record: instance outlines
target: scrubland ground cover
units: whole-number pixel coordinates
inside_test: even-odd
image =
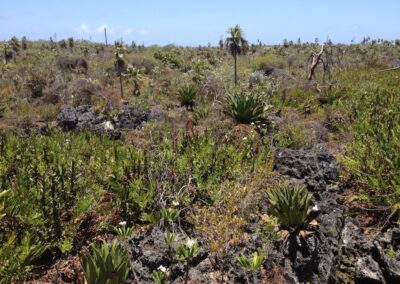
[[[131,283],[242,282],[290,282],[285,266],[274,256],[290,242],[293,235],[304,237],[318,233],[318,218],[312,215],[325,208],[319,208],[323,192],[307,180],[316,169],[311,166],[300,173],[282,174],[275,165],[281,149],[302,153],[316,152],[316,146],[329,150],[340,163],[340,178],[312,177],[336,187],[334,198],[346,216],[356,216],[366,235],[377,236],[398,225],[400,198],[400,69],[385,70],[399,65],[400,47],[390,42],[343,45],[326,44],[323,63],[318,66],[313,81],[306,80],[311,52],[321,48],[315,44],[249,45],[243,40],[235,47],[234,35],[229,37],[228,46],[188,48],[171,45],[146,47],[121,43],[110,46],[75,40],[33,42],[15,39],[1,44],[4,57],[0,65],[0,283],[17,283],[27,281],[62,283]],[[146,267],[145,249],[140,246],[140,254],[129,247],[147,233],[155,234],[161,232],[165,250],[159,260]],[[195,274],[207,259],[206,280]],[[297,268],[293,265],[294,274],[302,281],[311,281],[315,276],[299,276]],[[399,259],[399,249],[394,245],[389,248],[393,259]],[[146,270],[138,270],[134,263],[139,259]],[[234,62],[238,73],[234,77]]]

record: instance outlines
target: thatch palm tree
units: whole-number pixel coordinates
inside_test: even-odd
[[[140,94],[140,82],[142,82],[144,78],[142,70],[138,68],[133,67],[132,65],[128,65],[126,72],[124,75],[127,79],[127,80],[132,81],[133,85],[133,95],[135,96],[139,96]]]
[[[118,75],[120,83],[120,88],[121,98],[123,98],[123,80],[122,80],[124,69],[125,71],[125,66],[124,55],[125,49],[122,44],[116,44],[115,53],[115,62],[114,62],[117,75]]]
[[[225,44],[226,46],[229,50],[234,59],[234,79],[236,85],[237,83],[237,56],[243,53],[245,53],[248,48],[248,41],[243,38],[244,34],[242,30],[239,26],[240,25],[237,25],[234,27],[229,28],[228,32],[229,36],[225,39]]]

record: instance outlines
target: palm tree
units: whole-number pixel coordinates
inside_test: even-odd
[[[26,36],[23,36],[21,39],[21,46],[23,50],[26,50],[27,48],[27,40]]]
[[[234,27],[229,28],[228,32],[229,36],[225,39],[225,44],[226,46],[229,50],[234,59],[234,76],[235,86],[237,83],[237,56],[243,53],[245,53],[248,48],[248,41],[243,38],[244,34],[242,30],[239,26],[240,25],[237,25]]]
[[[69,48],[72,50],[74,47],[74,41],[73,37],[69,37],[67,40],[68,42]]]
[[[124,75],[127,79],[127,80],[132,81],[133,85],[133,95],[135,96],[139,96],[140,94],[140,82],[142,82],[144,78],[142,70],[138,68],[133,67],[132,65],[128,65],[126,72]]]
[[[115,47],[116,45],[115,52],[115,63],[114,61],[116,71],[120,81],[120,88],[121,98],[123,98],[123,80],[122,82],[123,73],[125,69],[125,65],[124,56],[125,49],[123,45],[118,43],[118,45],[116,42]]]

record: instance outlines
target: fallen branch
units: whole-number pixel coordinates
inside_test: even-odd
[[[372,241],[374,241],[385,228],[386,226],[389,222],[395,215],[399,213],[399,209],[395,210],[394,210],[387,218],[383,224],[378,230],[376,234],[373,236]]]
[[[396,67],[390,68],[381,70],[376,73],[379,73],[387,71],[391,71],[395,70],[400,69],[400,66],[398,66]]]

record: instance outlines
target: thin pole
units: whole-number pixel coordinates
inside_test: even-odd
[[[106,47],[108,45],[107,40],[107,32],[106,27],[104,27],[105,41]]]

